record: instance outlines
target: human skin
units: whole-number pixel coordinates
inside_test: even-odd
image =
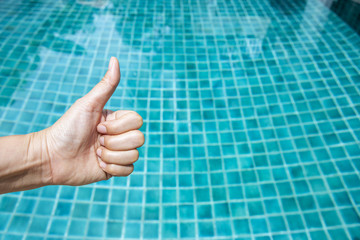
[[[144,144],[144,135],[138,129],[144,124],[141,116],[135,112],[123,110],[114,112],[109,110],[104,110],[104,106],[114,92],[120,81],[120,72],[118,60],[113,57],[110,62],[108,71],[102,80],[86,95],[75,102],[70,108],[55,124],[44,130],[24,135],[0,137],[0,194],[4,193],[31,189],[49,185],[70,185],[74,186],[87,184],[108,179],[113,176],[127,176],[132,173],[134,168],[133,163],[138,160],[139,155],[137,148]]]

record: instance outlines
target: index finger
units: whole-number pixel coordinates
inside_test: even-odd
[[[142,127],[143,121],[142,117],[137,113],[133,111],[129,111],[128,113],[122,115],[118,118],[100,123],[97,128],[98,132],[102,133],[103,134],[107,134],[114,135],[119,134],[133,130],[136,130]],[[104,126],[105,128],[105,132],[104,132],[103,128],[99,126]]]

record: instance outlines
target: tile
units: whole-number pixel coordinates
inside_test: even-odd
[[[23,192],[0,195],[0,239],[61,239],[64,235],[69,238],[170,239],[178,238],[199,239],[270,239],[327,239],[360,239],[360,222],[358,214],[360,207],[360,146],[360,103],[358,83],[360,79],[359,35],[318,0],[298,1],[284,1],[280,4],[270,1],[233,0],[168,2],[164,1],[104,1],[68,4],[42,1],[20,3],[14,0],[5,1],[0,11],[0,136],[28,133],[41,130],[51,125],[79,98],[90,90],[107,70],[108,59],[115,55],[120,61],[122,80],[106,107],[113,110],[126,109],[137,111],[144,119],[142,130],[146,137],[146,144],[139,149],[140,157],[131,176],[115,178],[86,186],[50,186]]]
[[[150,223],[145,223],[144,226],[144,238],[158,238],[159,234],[159,226],[158,224]]]

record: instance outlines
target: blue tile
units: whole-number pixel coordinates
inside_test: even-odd
[[[171,239],[177,238],[177,224],[175,223],[164,223],[162,226],[162,237],[165,238],[173,238]]]
[[[182,187],[188,187],[192,186],[193,182],[192,184],[193,180],[192,182],[192,175],[190,174],[183,174],[179,175],[179,186]]]
[[[197,203],[198,202],[206,202],[210,201],[210,192],[208,188],[197,188],[199,189],[195,189],[195,194]]]
[[[165,203],[173,203],[177,201],[177,199],[176,190],[163,190],[162,193],[162,201]]]
[[[249,220],[247,219],[242,219],[238,220],[234,220],[234,227],[236,234],[242,235],[249,234],[250,234],[250,229]]]
[[[146,202],[149,203],[158,203],[160,200],[160,191],[158,190],[147,190],[146,193]]]
[[[333,229],[329,230],[329,234],[331,237],[331,239],[348,239],[348,237],[343,229],[334,229],[332,230]]]
[[[158,187],[160,184],[160,176],[157,174],[151,174],[150,176],[150,174],[146,176],[146,186],[149,187]],[[124,202],[125,201],[124,197],[125,199],[125,192],[124,190],[123,198],[121,198],[122,201],[120,202]]]
[[[342,217],[343,218],[345,223],[348,224],[358,224],[360,222],[360,218],[356,212],[357,211],[353,208],[347,208],[340,210]]]
[[[316,209],[316,205],[314,200],[312,196],[301,196],[303,197],[298,197],[297,199],[300,206],[301,210],[304,210],[303,211]]]
[[[107,207],[106,205],[94,204],[92,206],[90,217],[93,218],[104,218],[106,217]]]
[[[312,179],[311,181],[310,179],[310,184],[313,191],[316,192],[322,192],[326,190],[326,188],[323,180],[321,179]]]
[[[215,216],[221,218],[225,218],[230,217],[230,212],[229,205],[226,203],[218,203],[214,205],[214,208]]]
[[[69,231],[68,229],[68,234],[71,236],[83,236],[85,233],[86,225],[86,221],[84,220],[72,220],[70,224]]]
[[[155,206],[147,206],[145,209],[145,217],[144,215],[145,220],[159,220],[159,207]]]
[[[112,190],[111,198],[111,202],[116,203],[123,203],[125,202],[126,192],[125,190],[119,190],[116,189]]]
[[[251,223],[253,235],[254,234],[267,233],[268,231],[268,229],[265,219],[251,219]]]
[[[321,230],[319,231],[315,231],[310,233],[311,239],[324,239],[328,238],[325,232]]]
[[[212,190],[212,196],[214,201],[219,201],[226,200],[227,197],[226,190],[224,187],[214,187]],[[224,180],[220,180],[216,179],[218,180],[211,180],[215,182],[211,184],[215,186],[218,185],[223,185],[221,181],[223,181]]]
[[[351,238],[355,239],[360,237],[360,232],[359,228],[355,227],[349,227],[348,230],[350,234]]]
[[[198,205],[197,208],[197,217],[200,219],[209,219],[213,217],[211,205]]]
[[[142,201],[143,195],[143,191],[141,190],[137,190],[133,189],[135,190],[129,190],[128,197],[128,201],[134,203],[141,203]]]
[[[182,203],[190,203],[194,202],[194,192],[193,190],[181,189],[180,188],[179,195],[179,202]]]
[[[316,195],[316,196],[318,203],[319,207],[322,208],[326,208],[333,207],[334,205],[334,204],[331,198],[328,194],[323,194],[319,195]]]
[[[58,202],[58,203],[55,209],[56,209],[55,211],[55,215],[58,216],[66,216],[70,215],[70,211],[71,211],[72,204],[67,202]]]
[[[139,228],[140,230],[140,224],[137,223],[127,222],[125,228],[125,237],[128,238],[139,238],[140,234]]]
[[[322,211],[321,214],[322,218],[327,226],[336,226],[341,224],[340,220],[337,213],[334,211]]]
[[[22,239],[22,236],[16,235],[9,234],[5,235],[4,239],[9,240],[18,240]]]
[[[26,216],[14,216],[9,226],[9,232],[22,232],[26,231],[26,230],[28,226],[30,221],[30,217]]]
[[[295,239],[308,239],[307,234],[303,232],[299,232],[301,233],[295,233],[291,234],[292,238]]]
[[[89,210],[90,206],[89,204],[88,204],[79,203],[75,204],[72,215],[75,217],[80,218],[87,218],[89,214]]]
[[[180,223],[180,237],[183,238],[194,238],[195,236],[195,224],[191,222],[187,223]]]
[[[109,190],[107,189],[95,189],[94,200],[95,201],[103,202],[107,202],[108,200]]]
[[[210,222],[198,222],[199,236],[202,237],[210,237],[214,236],[214,228],[212,223]]]
[[[0,220],[3,224],[0,226],[0,230],[3,231],[4,231],[5,227],[6,228],[10,218],[10,215],[8,214],[1,214],[0,216]]]
[[[294,198],[282,198],[281,200],[283,208],[285,212],[294,212],[298,211],[298,208],[296,202]]]
[[[286,218],[289,225],[290,230],[300,230],[304,229],[304,225],[300,215],[287,215]]]
[[[22,199],[19,203],[17,208],[16,211],[18,213],[28,213],[28,214],[33,212],[35,205],[34,207],[35,203],[35,200],[31,199]]]
[[[158,238],[159,234],[159,226],[158,224],[150,223],[145,223],[144,226],[144,238]]]
[[[172,175],[163,175],[163,180],[162,178],[163,186],[164,187],[176,187],[176,176]]]
[[[47,128],[59,118],[72,103],[92,89],[107,69],[107,61],[112,55],[118,57],[121,67],[121,82],[106,107],[110,109],[135,110],[144,118],[143,131],[146,137],[145,145],[139,149],[140,159],[135,165],[135,172],[129,177],[114,177],[107,181],[81,187],[63,186],[52,186],[0,196],[0,227],[2,239],[60,239],[66,236],[70,239],[91,238],[156,239],[160,238],[241,239],[327,239],[360,238],[359,206],[360,134],[360,101],[358,88],[360,59],[357,53],[360,42],[358,34],[333,12],[336,7],[345,3],[333,3],[330,10],[317,0],[275,3],[244,0],[206,2],[198,0],[178,3],[157,0],[144,3],[138,0],[118,2],[114,4],[99,3],[51,4],[44,1],[19,3],[14,0],[4,1],[0,16],[1,39],[0,80],[0,136],[29,133]],[[99,34],[99,29],[112,34]]]
[[[232,234],[231,226],[230,221],[218,221],[214,224],[216,225],[216,230],[217,236],[231,236]]]
[[[61,190],[59,198],[62,199],[66,199],[70,200],[74,198],[75,192],[75,188],[74,188],[63,186]]]
[[[52,235],[59,235],[63,236],[65,234],[68,221],[63,219],[54,219],[51,223],[49,234]]]
[[[129,205],[128,207],[127,205],[126,217],[127,215],[127,220],[141,220],[142,212],[142,208],[139,206],[135,206]]]
[[[264,211],[262,205],[260,201],[251,201],[253,202],[248,202],[248,208],[250,216],[263,215],[264,213]]]
[[[11,212],[13,211],[15,207],[17,202],[18,202],[18,198],[8,196],[4,196],[1,200],[3,201],[1,201],[0,210],[2,212]]]
[[[86,234],[89,237],[101,237],[103,236],[104,226],[104,222],[98,221],[90,221],[88,226],[88,230]]]
[[[275,217],[270,217],[269,219],[270,227],[272,232],[277,232],[286,231],[286,227],[285,222],[283,217],[279,216]]]
[[[83,187],[78,189],[77,199],[82,200],[90,200],[91,198],[93,189],[89,188],[88,188]]]
[[[276,190],[274,184],[263,184],[262,186],[261,184],[262,195],[265,197],[272,197],[277,195]]]
[[[126,208],[122,205],[110,205],[109,212],[109,219],[114,220],[118,220],[123,219],[124,213],[124,208]]]
[[[163,217],[161,217],[165,220],[176,220],[178,218],[177,215],[177,207],[175,206],[163,206],[162,209]]]
[[[243,199],[243,195],[242,188],[239,186],[233,186],[235,187],[230,187],[228,188],[229,194],[230,199],[234,200],[237,199]]]

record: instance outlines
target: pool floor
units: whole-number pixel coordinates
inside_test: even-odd
[[[128,178],[117,178],[81,187],[51,186],[29,191],[0,195],[0,239],[154,239],[348,239],[360,239],[360,36],[318,0],[299,1],[253,0],[109,1],[105,0],[90,1],[20,1],[10,0],[1,2],[0,20],[0,136],[38,131],[51,125],[79,98],[88,92],[104,75],[111,55],[119,59],[122,77],[120,85],[107,105],[111,110],[126,109],[138,111],[144,119],[145,145],[139,149],[141,158],[135,165],[135,172]]]

